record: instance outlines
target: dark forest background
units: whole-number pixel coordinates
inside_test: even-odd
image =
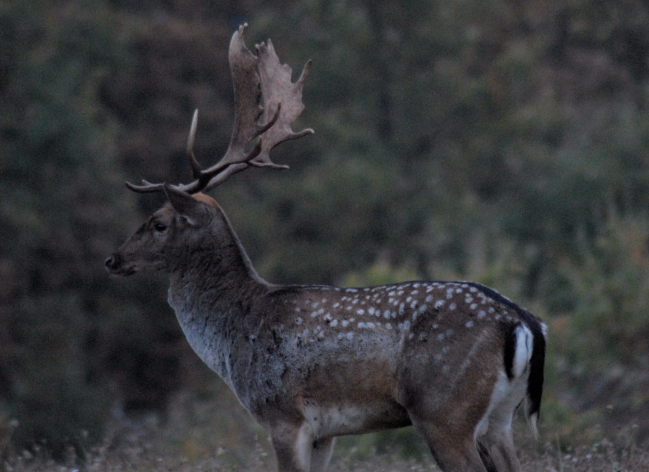
[[[303,98],[307,108],[294,128],[313,127],[317,134],[276,148],[274,161],[292,166],[288,172],[251,171],[237,176],[213,193],[230,217],[261,276],[274,282],[362,285],[414,279],[465,279],[485,283],[544,317],[550,328],[542,433],[568,442],[594,438],[603,431],[630,431],[641,440],[649,438],[649,4],[639,0],[504,1],[500,0],[230,1],[208,0],[3,0],[0,7],[0,440],[21,449],[37,442],[58,453],[66,444],[100,440],[109,419],[153,412],[165,416],[171,398],[181,392],[223,392],[226,388],[199,363],[186,344],[167,301],[165,275],[114,279],[105,274],[102,262],[162,201],[160,196],[139,196],[124,189],[124,180],[186,181],[191,177],[183,151],[193,109],[201,109],[196,150],[204,165],[217,159],[227,147],[232,121],[232,93],[226,53],[230,37],[240,23],[250,22],[249,46],[271,37],[281,59],[298,71],[309,58],[314,60]]]

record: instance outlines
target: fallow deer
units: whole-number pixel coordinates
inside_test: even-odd
[[[233,36],[228,52],[235,92],[235,125],[228,150],[218,163],[203,171],[192,153],[198,115],[193,118],[187,147],[194,180],[184,185],[153,184],[127,185],[136,192],[165,192],[168,202],[104,263],[109,273],[125,276],[143,271],[164,270],[170,274],[169,301],[190,344],[203,361],[224,380],[242,404],[270,435],[280,471],[321,472],[327,467],[336,436],[364,433],[413,425],[422,434],[440,468],[447,472],[520,471],[520,464],[513,445],[511,425],[515,411],[524,402],[525,413],[535,433],[541,402],[545,348],[545,326],[540,319],[484,285],[466,282],[413,282],[362,288],[271,284],[259,277],[222,209],[205,193],[235,173],[251,167],[283,168],[270,160],[269,151],[279,143],[313,133],[310,128],[295,134],[290,127],[303,109],[302,92],[309,62],[296,83],[292,83],[290,67],[280,64],[270,41],[256,46],[256,56],[244,46],[245,24]]]

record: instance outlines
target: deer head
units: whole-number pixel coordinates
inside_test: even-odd
[[[204,237],[219,237],[219,232],[228,226],[223,222],[219,225],[214,217],[218,206],[214,200],[203,194],[190,195],[183,191],[165,184],[163,189],[168,199],[166,204],[150,216],[146,222],[110,257],[106,261],[106,268],[114,275],[128,276],[141,271],[170,269],[175,259],[182,258],[186,241],[191,238]]]
[[[144,180],[142,185],[126,184],[129,189],[139,193],[164,192],[169,202],[152,215],[122,247],[106,260],[105,267],[114,275],[129,275],[147,269],[169,269],[180,248],[187,246],[178,242],[185,240],[191,232],[204,237],[219,237],[225,232],[229,237],[231,232],[227,219],[214,200],[201,193],[213,189],[232,175],[251,167],[261,167],[273,169],[285,169],[289,167],[274,163],[270,158],[270,151],[282,142],[299,138],[312,133],[312,128],[294,134],[290,126],[305,108],[302,102],[302,89],[310,67],[310,60],[305,66],[296,84],[291,81],[291,68],[286,65],[281,65],[270,40],[255,47],[257,55],[252,54],[245,45],[244,36],[248,25],[244,25],[233,35],[229,50],[229,61],[233,80],[235,109],[233,131],[228,149],[220,160],[209,168],[202,169],[193,152],[198,116],[198,109],[194,113],[187,142],[187,154],[194,180],[188,184],[170,185],[166,183],[151,183]]]

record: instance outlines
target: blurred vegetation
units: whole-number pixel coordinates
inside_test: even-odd
[[[232,95],[227,60],[227,42],[238,24],[249,21],[251,42],[272,38],[281,58],[297,70],[311,57],[314,63],[305,91],[306,110],[300,120],[317,134],[277,149],[274,160],[291,165],[289,173],[251,171],[232,180],[214,195],[226,210],[261,275],[274,282],[368,284],[413,279],[467,279],[485,283],[541,315],[550,324],[550,339],[542,433],[569,443],[598,437],[602,430],[630,430],[639,440],[649,438],[649,113],[649,7],[646,3],[581,0],[547,2],[366,0],[359,2],[320,0],[272,2],[245,1],[6,0],[0,4],[0,228],[0,442],[20,450],[36,443],[61,456],[70,443],[79,450],[102,438],[108,417],[170,411],[168,401],[183,390],[213,396],[212,381],[187,347],[166,300],[165,276],[112,280],[103,272],[103,261],[160,201],[159,197],[137,197],[124,189],[123,180],[181,181],[190,179],[183,148],[193,108],[202,110],[195,150],[205,164],[226,150],[232,118]]]

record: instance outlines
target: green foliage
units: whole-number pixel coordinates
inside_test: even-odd
[[[649,274],[648,239],[648,224],[645,216],[627,217],[612,210],[591,239],[584,236],[579,238],[580,251],[573,260],[566,259],[559,267],[574,297],[572,310],[552,320],[551,331],[554,348],[549,360],[550,385],[563,395],[563,406],[555,392],[550,408],[552,422],[560,426],[568,438],[598,438],[597,425],[615,423],[640,426],[642,435],[648,421],[644,412],[649,404],[646,369],[649,346],[649,303],[647,298]],[[567,408],[571,404],[588,413],[577,415],[575,409]],[[565,403],[566,398],[571,398],[571,403]]]
[[[2,68],[5,75],[0,94],[0,107],[3,111],[0,121],[0,162],[3,193],[0,203],[0,222],[3,234],[0,244],[0,341],[2,348],[0,371],[1,416],[17,419],[20,425],[12,437],[19,448],[43,442],[58,456],[70,443],[80,448],[83,441],[96,441],[102,437],[104,422],[112,402],[104,375],[93,370],[93,344],[101,317],[93,308],[108,288],[100,262],[126,233],[124,218],[134,214],[128,202],[116,193],[119,180],[114,164],[118,135],[115,121],[99,102],[101,83],[123,65],[121,44],[113,37],[110,12],[99,2],[79,3],[73,10],[58,2],[4,2],[0,14],[3,47]]]
[[[84,310],[75,294],[57,295],[51,294],[22,300],[12,314],[12,328],[20,340],[20,345],[12,344],[6,362],[12,366],[13,382],[8,396],[11,401],[10,409],[13,417],[18,418],[20,427],[16,429],[13,439],[20,445],[30,445],[44,440],[53,450],[59,452],[70,444],[79,446],[87,440],[94,442],[100,440],[109,403],[107,392],[87,383],[82,367],[76,360],[84,355],[83,348],[84,334],[87,329]]]
[[[593,240],[581,242],[582,248],[576,261],[566,261],[562,268],[572,287],[576,302],[571,314],[571,325],[575,331],[571,338],[574,344],[576,362],[596,363],[605,360],[631,366],[643,361],[649,348],[649,225],[645,218],[635,218],[621,217],[613,212],[598,230]]]

